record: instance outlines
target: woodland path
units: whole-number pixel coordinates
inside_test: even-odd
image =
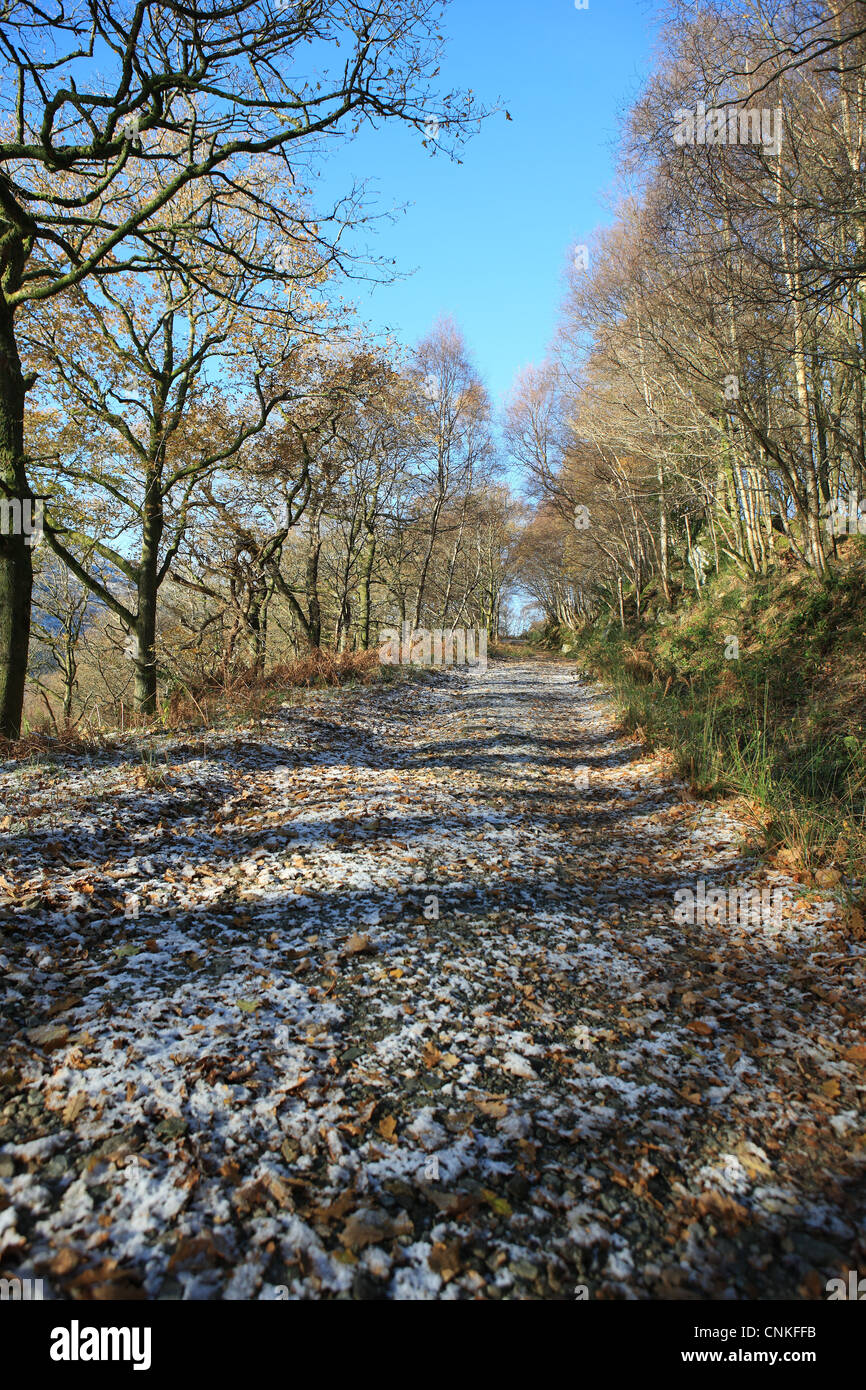
[[[834,907],[746,854],[737,807],[689,800],[664,760],[621,735],[602,690],[578,681],[573,665],[493,663],[487,671],[312,700],[250,729],[154,741],[148,769],[138,740],[122,741],[91,759],[60,753],[52,765],[0,766],[0,1273],[42,1277],[51,1298],[574,1298],[578,1284],[593,1298],[824,1297],[826,1280],[866,1262],[863,1215],[864,1121],[863,951],[834,931]],[[674,892],[709,885],[785,889],[782,919],[757,925],[677,923]]]

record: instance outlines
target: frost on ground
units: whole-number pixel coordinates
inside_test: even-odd
[[[0,1274],[42,1278],[50,1298],[572,1298],[579,1283],[595,1298],[823,1297],[827,1279],[866,1262],[863,1232],[864,1114],[863,951],[833,931],[833,904],[802,898],[798,884],[745,858],[733,808],[687,801],[660,759],[617,735],[609,706],[567,666],[534,664],[440,678],[436,684],[318,699],[247,732],[148,742],[155,770],[142,770],[141,741],[123,741],[93,760],[61,754],[52,766],[2,766],[0,832]],[[699,880],[786,890],[779,921],[678,924],[674,894]]]

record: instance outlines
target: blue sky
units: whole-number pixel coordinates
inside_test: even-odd
[[[619,119],[638,92],[651,61],[653,12],[648,0],[590,0],[588,9],[578,11],[570,0],[453,0],[444,13],[448,49],[441,80],[444,86],[471,87],[488,106],[500,98],[513,119],[494,115],[463,149],[461,166],[440,155],[431,159],[416,132],[395,126],[365,132],[352,142],[332,146],[317,185],[317,201],[344,193],[353,180],[370,180],[378,211],[409,203],[395,223],[381,222],[374,236],[361,239],[380,255],[395,258],[398,270],[416,274],[390,286],[359,287],[356,297],[362,316],[378,331],[390,328],[402,342],[415,343],[442,313],[451,313],[463,330],[474,359],[497,403],[503,400],[518,369],[543,358],[555,326],[569,247],[588,240],[595,227],[611,219],[606,198],[612,186]]]

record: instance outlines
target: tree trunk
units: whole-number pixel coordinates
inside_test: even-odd
[[[20,736],[29,647],[33,574],[31,549],[21,527],[10,526],[1,529],[18,529],[22,534],[0,535],[0,735],[13,739]],[[0,300],[0,501],[32,499],[25,475],[23,440],[24,399],[27,389],[15,341],[12,310]]]
[[[307,601],[307,636],[311,649],[319,648],[321,644],[321,607],[319,595],[318,577],[321,548],[320,521],[321,514],[318,510],[311,521],[310,543],[305,568],[305,585]]]
[[[372,576],[376,547],[376,539],[375,530],[368,526],[368,537],[362,554],[360,572],[360,587],[359,600],[360,604],[359,627],[360,639],[363,649],[369,649],[371,632],[371,592]]]
[[[156,477],[148,479],[144,507],[143,528],[137,591],[138,604],[131,655],[135,667],[134,690],[135,708],[140,715],[151,716],[156,712],[157,695],[156,640],[159,552],[164,527],[162,501]]]
[[[416,600],[414,623],[414,629],[420,628],[428,572],[438,532],[438,525],[440,513],[444,502],[444,492],[440,489],[432,514],[429,541],[423,561],[419,578]]]
[[[65,659],[62,667],[63,689],[63,712],[65,724],[68,726],[71,720],[71,716],[77,669],[76,646],[75,639],[71,632],[67,631],[65,646]]]

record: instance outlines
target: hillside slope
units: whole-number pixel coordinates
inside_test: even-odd
[[[565,650],[615,689],[626,726],[654,745],[668,746],[696,795],[736,792],[749,799],[756,819],[755,845],[801,871],[806,885],[836,883],[854,912],[853,929],[863,927],[857,899],[866,870],[866,733],[866,565],[862,543],[853,540],[828,582],[803,573],[784,572],[757,582],[732,573],[723,574],[671,612],[651,604],[645,621],[624,631],[616,620],[602,620],[565,643]]]

